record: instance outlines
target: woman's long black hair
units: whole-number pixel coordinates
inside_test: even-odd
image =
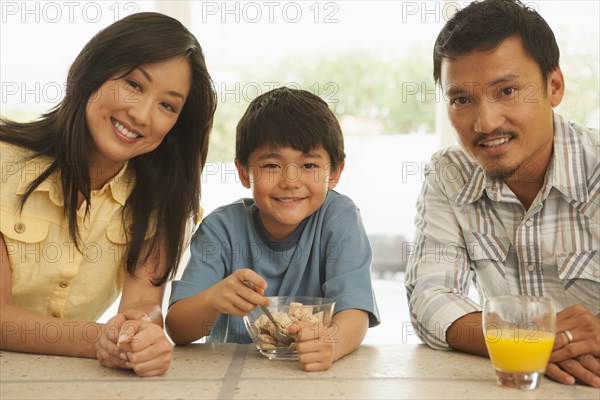
[[[71,238],[78,246],[79,238],[77,226],[77,203],[78,193],[82,194],[89,210],[91,188],[88,155],[91,138],[86,119],[86,107],[91,95],[105,82],[118,73],[126,73],[141,65],[163,61],[183,56],[189,60],[192,71],[192,81],[189,95],[175,125],[154,151],[132,158],[128,165],[135,175],[135,183],[124,207],[122,220],[129,244],[125,257],[127,273],[134,274],[137,266],[151,254],[159,256],[153,281],[154,285],[161,285],[174,276],[185,244],[186,227],[190,218],[197,218],[199,211],[200,189],[200,176],[206,160],[209,136],[216,107],[216,96],[200,45],[195,37],[177,20],[159,13],[138,13],[117,21],[95,35],[77,56],[68,73],[66,96],[59,105],[36,121],[24,123],[2,120],[0,124],[0,140],[33,150],[33,157],[48,156],[55,161],[30,185],[21,202],[21,208],[36,187],[56,171],[60,172],[65,211]],[[156,221],[156,234],[152,236],[150,250],[145,257],[140,257],[143,243],[152,221]]]

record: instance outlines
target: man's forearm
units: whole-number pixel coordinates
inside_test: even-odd
[[[484,356],[488,356],[488,353],[484,338],[482,327],[482,312],[475,312],[473,313],[467,314],[455,321],[448,329],[446,333],[446,340],[450,347],[456,350]]]

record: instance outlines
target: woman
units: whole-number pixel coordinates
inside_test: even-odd
[[[0,256],[0,316],[2,327],[1,349],[17,351],[98,358],[102,365],[114,368],[132,368],[140,377],[163,374],[169,368],[172,345],[164,334],[161,307],[165,281],[174,276],[185,244],[190,221],[199,216],[200,174],[205,162],[216,99],[200,45],[194,36],[177,20],[158,13],[139,13],[120,20],[96,34],[80,53],[69,70],[66,95],[61,104],[37,121],[26,123],[1,120],[0,127],[2,173]],[[105,324],[94,323],[121,293],[118,314]]]

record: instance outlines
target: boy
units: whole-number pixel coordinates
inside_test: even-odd
[[[191,259],[180,281],[174,281],[166,323],[167,330],[176,344],[185,344],[206,336],[208,342],[251,342],[241,318],[258,305],[269,305],[265,296],[291,296],[296,295],[328,297],[336,301],[335,314],[329,327],[293,326],[289,332],[297,334],[296,344],[300,363],[305,371],[327,370],[338,359],[355,350],[363,340],[368,327],[379,325],[379,316],[371,284],[370,268],[372,253],[357,207],[349,198],[333,191],[344,168],[343,136],[338,121],[323,100],[307,91],[282,87],[268,92],[254,99],[238,125],[236,140],[236,165],[242,184],[252,191],[253,198],[241,200],[216,210],[203,221],[195,235],[191,247]],[[247,288],[243,281],[250,281],[257,290]]]

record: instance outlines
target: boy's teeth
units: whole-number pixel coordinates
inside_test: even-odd
[[[496,140],[482,144],[483,146],[488,147],[495,147],[505,143],[509,141],[511,139],[507,138],[501,138]]]
[[[140,136],[136,134],[131,132],[116,120],[113,120],[113,124],[122,135],[126,137],[134,139],[139,137]]]

